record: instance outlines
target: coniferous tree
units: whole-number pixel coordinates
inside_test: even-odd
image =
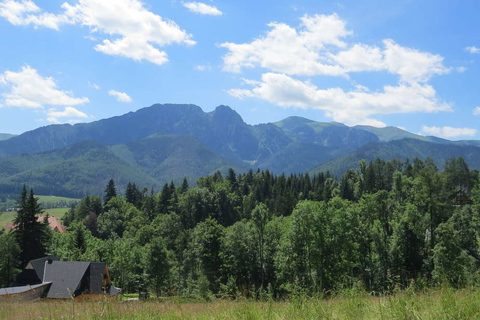
[[[104,206],[107,207],[107,205],[111,198],[116,197],[117,195],[115,184],[113,179],[110,179],[106,187],[105,191],[104,202]]]
[[[140,209],[142,205],[143,195],[138,188],[134,182],[133,184],[129,182],[127,186],[125,195],[126,201],[132,204],[139,209]]]
[[[181,192],[182,194],[188,191],[189,187],[189,186],[188,182],[186,178],[184,178],[182,184],[181,188]]]
[[[18,205],[19,209],[17,212],[17,216],[14,221],[15,225],[15,232],[20,249],[19,260],[22,268],[31,260],[45,256],[47,241],[48,241],[46,229],[44,225],[37,221],[37,216],[43,212],[32,189],[31,190],[29,195],[27,195],[26,187],[24,185]]]

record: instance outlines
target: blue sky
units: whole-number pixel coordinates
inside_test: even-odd
[[[478,139],[480,112],[480,23],[478,19],[480,4],[477,0],[382,1],[378,0],[326,1],[294,0],[235,1],[209,0],[198,1],[78,0],[0,0],[0,132],[18,134],[38,127],[56,123],[88,122],[119,115],[158,103],[193,103],[209,111],[222,104],[231,106],[250,124],[273,122],[294,115],[318,121],[336,121],[351,125],[397,126],[412,132],[454,139]]]

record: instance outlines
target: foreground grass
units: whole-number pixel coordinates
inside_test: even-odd
[[[133,301],[103,301],[89,302],[44,300],[32,303],[0,303],[0,319],[141,319],[275,319],[432,319],[436,320],[447,319],[480,319],[480,290],[463,290],[443,289],[429,291],[425,293],[402,293],[385,297],[373,297],[361,293],[343,294],[331,299],[309,299],[297,298],[287,302],[255,302],[246,300],[234,301],[228,301],[222,300],[210,302],[183,302],[174,299],[162,300],[153,300],[145,302]]]

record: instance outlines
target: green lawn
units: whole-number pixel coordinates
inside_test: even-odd
[[[44,214],[48,214],[56,217],[61,219],[68,210],[70,206],[74,205],[80,201],[79,199],[70,198],[54,196],[50,196],[36,195],[38,201],[42,206],[44,208],[49,208],[44,210]],[[0,229],[4,228],[6,224],[11,222],[15,219],[16,212],[0,212]],[[13,207],[16,205],[16,201],[12,200],[7,200],[7,202],[0,202],[0,209]]]
[[[6,224],[12,222],[16,216],[16,212],[1,212],[0,215],[0,229],[4,228]],[[59,219],[63,217],[65,213],[70,209],[68,208],[56,208],[52,209],[46,209],[44,210],[44,214],[49,214],[49,215],[57,217]]]

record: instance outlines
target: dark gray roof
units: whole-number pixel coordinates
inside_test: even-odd
[[[44,274],[45,262],[48,260],[57,261],[59,260],[57,256],[55,255],[49,255],[38,259],[32,260],[30,262],[37,275],[38,278],[42,281],[43,281]]]
[[[84,276],[91,262],[65,261],[53,261],[46,265],[45,276],[44,281],[49,282],[53,282],[47,295],[47,298],[53,298],[68,299],[74,297],[77,290],[80,289],[82,279]]]

